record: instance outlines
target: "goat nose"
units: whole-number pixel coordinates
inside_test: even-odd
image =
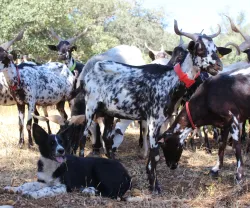
[[[62,148],[61,148],[57,150],[59,154],[63,155],[65,152],[66,151]]]

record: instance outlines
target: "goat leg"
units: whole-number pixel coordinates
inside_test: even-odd
[[[24,144],[24,121],[25,109],[25,105],[23,105],[17,104],[19,115],[18,113],[19,117],[19,135],[20,133],[19,138],[19,142],[18,144],[20,148],[22,148]]]
[[[219,144],[218,157],[217,163],[210,171],[210,175],[213,177],[218,177],[219,170],[223,167],[224,152],[226,147],[228,135],[229,134],[230,126],[226,127],[225,127],[221,129],[221,136],[219,140]]]

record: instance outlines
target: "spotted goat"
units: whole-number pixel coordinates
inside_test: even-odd
[[[46,118],[44,117],[35,117],[44,121],[51,121],[56,123],[60,125],[60,129],[61,135],[69,142],[66,148],[66,152],[75,154],[80,144],[80,150],[79,152],[80,156],[84,156],[84,149],[86,141],[86,138],[82,136],[81,129],[85,127],[85,123],[83,122],[82,117],[86,118],[85,117],[85,100],[83,91],[80,91],[80,93],[76,95],[72,106],[71,107],[71,113],[72,117],[67,121],[63,121],[60,116],[50,116]],[[125,45],[119,45],[101,54],[96,55],[90,58],[84,67],[83,71],[80,75],[77,88],[80,89],[81,85],[81,81],[85,75],[84,72],[88,71],[93,67],[96,62],[103,60],[110,60],[119,62],[124,63],[136,65],[142,65],[146,62],[143,60],[141,51],[137,47]],[[93,149],[93,154],[98,154],[100,148],[105,146],[104,141],[101,139],[100,128],[94,121],[90,129],[90,138],[92,143]],[[118,133],[111,138],[114,138],[114,144],[120,144],[121,138],[119,137],[124,137]],[[131,121],[127,120],[120,119],[119,125],[120,123],[123,127],[125,123],[128,126]],[[102,132],[104,132],[104,127],[103,123],[100,123]],[[97,119],[100,121],[103,119]]]
[[[19,144],[22,145],[24,144],[24,134],[23,130],[24,122],[24,116],[25,104],[29,105],[28,106],[28,113],[27,126],[29,142],[29,146],[33,145],[30,128],[31,128],[32,119],[31,115],[35,110],[35,106],[37,105],[41,106],[56,105],[59,112],[64,119],[67,119],[67,115],[64,109],[64,104],[66,99],[70,98],[70,92],[72,91],[73,81],[74,77],[66,65],[59,63],[49,63],[41,65],[27,64],[23,64],[16,66],[13,62],[12,56],[5,50],[5,47],[0,47],[0,72],[2,72],[10,89],[11,94],[15,101],[17,105],[19,114],[19,127],[20,135]]]
[[[7,106],[16,105],[16,102],[12,95],[11,91],[9,87],[3,72],[0,72],[0,105]],[[24,30],[22,30],[14,39],[3,44],[0,47],[2,47],[4,50],[9,51],[10,47],[14,42],[19,41],[21,40],[23,36]],[[14,60],[17,59],[17,50],[12,50],[10,53],[13,57]],[[28,63],[32,65],[32,64],[35,65],[37,64],[33,62],[28,62],[24,61],[26,62],[19,64],[21,65],[17,65],[17,67],[21,68],[26,64]],[[43,111],[45,116],[48,116],[47,106],[42,106]],[[47,121],[47,124],[48,132],[51,133],[51,131],[49,123]],[[35,110],[35,114],[38,115],[40,115],[36,107]],[[38,119],[34,119],[35,123],[38,123]],[[23,143],[19,143],[20,147],[22,147]],[[25,113],[25,109],[22,110],[24,110],[23,113]]]
[[[196,77],[200,70],[204,70],[214,75],[220,70],[222,70],[222,63],[217,54],[217,48],[213,42],[212,38],[220,35],[220,30],[215,34],[208,36],[204,34],[203,35],[193,34],[182,32],[178,29],[177,21],[175,21],[175,30],[176,34],[185,36],[192,39],[188,47],[189,52],[184,53],[182,59],[173,63],[174,67],[151,64],[143,66],[134,66],[118,63],[111,61],[105,61],[97,62],[90,70],[85,72],[84,81],[84,89],[86,104],[86,116],[87,124],[84,134],[87,135],[89,128],[96,113],[102,113],[111,119],[115,117],[134,120],[147,120],[150,149],[149,158],[146,167],[151,190],[160,192],[160,188],[157,180],[156,171],[156,166],[160,158],[158,140],[159,132],[161,125],[173,114],[168,110],[172,109],[175,104],[176,96],[183,96],[178,91],[185,88],[175,71],[177,71],[184,75],[185,79],[192,80]],[[223,48],[220,48],[221,52],[223,54]]]

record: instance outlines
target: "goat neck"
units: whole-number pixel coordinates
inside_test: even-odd
[[[9,85],[9,86],[13,86],[17,85],[18,81],[18,76],[16,66],[12,61],[10,62],[8,67],[3,69],[2,71],[6,80]]]
[[[192,57],[190,53],[188,53],[185,59],[181,65],[182,71],[187,74],[189,79],[193,79],[194,80],[199,72],[200,72],[200,68],[199,67],[194,65],[193,62]]]

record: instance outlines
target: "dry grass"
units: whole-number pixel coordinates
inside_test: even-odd
[[[248,179],[250,175],[249,168],[249,160],[244,156],[246,161],[245,176],[246,180],[241,186],[237,185],[234,180],[235,166],[235,158],[231,147],[227,147],[224,168],[221,172],[219,179],[215,180],[211,179],[209,175],[209,168],[214,165],[217,159],[217,149],[214,149],[212,155],[208,155],[203,150],[198,148],[200,146],[199,141],[196,142],[197,148],[194,152],[188,150],[184,151],[181,159],[180,166],[177,170],[171,171],[166,166],[162,157],[157,168],[160,183],[163,190],[161,195],[151,196],[147,188],[148,184],[145,169],[146,160],[140,159],[139,155],[138,140],[138,130],[130,128],[126,133],[124,142],[121,146],[119,153],[120,160],[128,169],[133,179],[133,186],[141,191],[147,197],[143,202],[131,203],[96,197],[97,198],[86,198],[77,192],[51,198],[36,200],[26,199],[17,195],[12,195],[0,192],[0,205],[5,204],[15,204],[15,207],[94,207],[98,206],[111,207],[250,207],[250,194],[248,190],[249,186]],[[0,179],[0,188],[11,184],[16,186],[28,181],[32,181],[36,180],[36,163],[39,156],[36,146],[32,151],[26,148],[20,150],[17,146],[19,132],[18,131],[16,105],[9,107],[0,107]],[[58,128],[56,125],[51,124],[53,132],[56,132]],[[54,109],[49,114],[57,113]],[[39,123],[46,128],[44,123]],[[216,143],[212,145],[216,148]]]

